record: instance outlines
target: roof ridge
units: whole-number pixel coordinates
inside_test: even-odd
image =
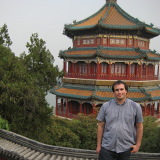
[[[75,21],[73,21],[73,24],[65,25],[66,26],[74,26],[82,23],[87,20],[88,20],[93,17],[97,15],[99,13],[104,9],[105,9],[106,5],[106,4],[101,7],[103,8],[100,8],[97,12],[86,18],[77,22]]]

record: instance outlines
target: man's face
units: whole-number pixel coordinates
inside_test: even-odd
[[[117,100],[122,100],[126,98],[127,91],[126,90],[124,84],[118,84],[114,86],[114,95]]]

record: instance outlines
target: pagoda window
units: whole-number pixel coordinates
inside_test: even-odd
[[[80,39],[77,40],[77,45],[80,45]]]
[[[97,44],[100,44],[100,38],[97,39]]]
[[[83,40],[83,44],[87,44],[87,40],[85,40],[87,39]]]
[[[87,45],[90,44],[94,44],[94,39],[93,38],[91,39],[83,39],[83,44]]]
[[[106,74],[107,72],[107,63],[104,63],[104,62],[101,64],[102,68],[101,72],[102,70],[102,74]]]
[[[68,73],[72,73],[72,62],[68,62]]]
[[[107,38],[103,38],[103,44],[107,44]]]
[[[116,64],[112,64],[111,71],[112,74],[119,75],[125,75],[126,73],[126,64],[122,63],[114,63]]]
[[[136,64],[134,62],[132,65],[131,63],[130,74],[132,75],[136,75]]]
[[[85,62],[81,62],[80,65],[80,69],[79,67],[80,70],[81,75],[82,74],[86,74],[87,72],[87,64]]]
[[[111,38],[110,40],[110,44],[123,45],[126,43],[125,39],[116,38],[118,39]]]
[[[91,39],[91,44],[94,44],[94,39]]]
[[[77,115],[79,113],[80,109],[80,103],[76,101],[73,101],[73,100],[69,102],[69,112],[70,114],[74,114]]]
[[[115,39],[110,39],[110,44],[115,44]]]
[[[146,66],[147,65],[143,64],[142,69],[142,75],[145,76],[146,74]]]
[[[76,62],[74,67],[75,73],[79,74],[79,70],[80,66],[79,61],[77,64]]]
[[[96,74],[97,72],[97,66],[95,62],[92,62],[90,65],[90,73],[92,74]]]
[[[143,41],[138,41],[138,46],[141,47],[145,47],[145,42]]]
[[[129,45],[132,45],[133,44],[133,40],[131,39],[129,39]]]
[[[148,67],[148,75],[151,76],[154,74],[154,66],[151,64],[149,64]]]

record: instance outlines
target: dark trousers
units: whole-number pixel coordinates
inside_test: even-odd
[[[131,150],[130,149],[124,152],[118,153],[111,151],[108,150],[102,147],[99,154],[99,160],[130,160],[131,152]]]

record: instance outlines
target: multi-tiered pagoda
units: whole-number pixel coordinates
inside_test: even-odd
[[[70,25],[65,25],[64,34],[73,40],[73,47],[59,53],[59,57],[64,60],[64,71],[63,84],[54,88],[51,92],[56,95],[56,110],[55,114],[59,116],[68,117],[72,118],[76,116],[80,113],[89,114],[95,114],[97,109],[105,102],[113,98],[113,94],[110,87],[115,80],[124,80],[129,86],[129,93],[126,95],[131,99],[141,104],[144,115],[152,115],[156,116],[160,115],[160,90],[159,69],[160,55],[155,51],[151,51],[149,48],[150,44],[150,40],[160,34],[160,29],[154,27],[152,24],[148,25],[131,16],[127,13],[117,4],[117,0],[106,0],[105,4],[101,9],[91,16],[79,22],[75,22]]]

